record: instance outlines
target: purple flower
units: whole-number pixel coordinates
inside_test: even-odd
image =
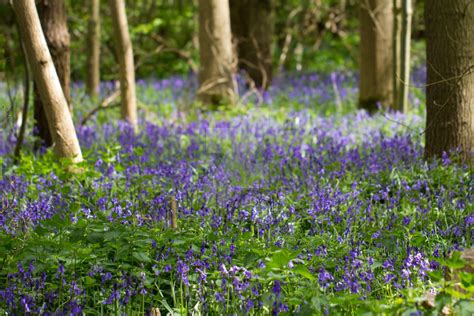
[[[334,280],[333,276],[326,270],[324,268],[320,268],[319,270],[318,277],[318,281],[321,287],[326,288],[329,286],[330,282]]]
[[[281,292],[281,282],[277,280],[273,282],[272,292],[278,297],[280,296]]]

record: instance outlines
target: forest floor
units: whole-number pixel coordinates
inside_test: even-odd
[[[461,268],[464,264],[457,251],[472,247],[473,212],[472,175],[468,168],[455,163],[455,153],[429,163],[423,162],[424,91],[414,89],[409,100],[413,109],[407,116],[383,111],[373,116],[356,110],[357,78],[352,73],[313,74],[279,76],[271,90],[262,94],[246,90],[240,82],[242,100],[238,106],[209,113],[189,109],[195,88],[195,80],[181,77],[139,82],[140,131],[136,133],[127,125],[116,121],[118,109],[104,109],[84,125],[76,125],[85,158],[78,171],[71,173],[47,151],[41,156],[32,154],[32,136],[28,135],[20,164],[13,166],[11,155],[16,137],[4,129],[0,137],[0,313],[138,315],[161,310],[162,314],[261,315],[367,314],[436,313],[448,305],[460,315],[472,313],[473,274],[460,274],[460,286],[470,292],[466,294],[447,281],[446,270]],[[76,123],[95,106],[84,95],[82,84],[73,88]],[[414,72],[414,84],[423,82],[424,71]],[[437,297],[431,305],[424,300],[428,292]],[[103,97],[113,90],[110,84],[103,84]]]

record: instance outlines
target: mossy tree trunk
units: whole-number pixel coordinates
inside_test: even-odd
[[[100,21],[100,0],[89,0],[90,9],[90,15],[88,29],[87,66],[87,70],[86,89],[89,96],[93,98],[97,98],[99,93],[100,83],[100,34],[101,30]]]
[[[391,0],[361,0],[359,5],[360,29],[360,67],[359,98],[359,108],[364,109],[370,112],[375,112],[379,103],[384,106],[389,107],[393,105],[393,98],[392,94],[393,86],[393,52],[392,48],[393,42],[393,4]]]
[[[408,96],[410,80],[410,69],[411,31],[412,15],[413,9],[411,0],[394,0],[394,9],[393,52],[394,56],[393,87],[393,108],[398,111],[404,113],[408,112]]]
[[[199,82],[198,99],[205,104],[210,105],[215,105],[228,103],[233,104],[236,99],[236,87],[233,75],[233,53],[232,46],[229,4],[228,0],[199,0],[199,41],[200,59]]]

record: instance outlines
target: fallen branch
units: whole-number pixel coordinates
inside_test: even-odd
[[[120,86],[118,83],[117,86],[115,90],[108,96],[96,107],[86,114],[82,120],[81,125],[85,125],[87,121],[91,118],[99,111],[108,108],[114,108],[120,105],[116,104],[111,106],[111,105],[120,95]]]
[[[171,196],[170,202],[171,214],[171,227],[174,231],[175,230],[178,228],[177,217],[177,202],[175,196]]]

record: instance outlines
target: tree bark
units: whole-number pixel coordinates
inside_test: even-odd
[[[238,58],[238,68],[244,70],[254,82],[257,88],[267,89],[271,82],[272,78],[272,51],[271,49],[274,25],[272,13],[272,0],[230,0],[231,26],[233,38],[236,43]]]
[[[67,26],[67,15],[64,0],[40,0],[35,2],[37,3],[37,8],[43,30],[55,68],[61,84],[62,89],[67,101],[69,109],[72,113],[70,98],[70,37]],[[42,142],[42,146],[50,147],[54,143],[49,130],[45,112],[40,95],[38,91],[38,86],[35,82],[34,89],[34,110],[35,128],[34,133]]]
[[[236,98],[236,87],[232,67],[233,57],[231,37],[230,15],[229,4],[228,0],[199,0],[199,30],[200,64],[198,99],[204,103],[216,105],[224,103],[234,103]]]
[[[393,37],[393,44],[392,48],[393,54],[393,91],[392,89],[394,105],[398,103],[398,99],[400,84],[401,62],[401,54],[402,26],[402,17],[401,12],[402,8],[402,0],[393,0]]]
[[[404,113],[408,112],[408,96],[410,80],[410,69],[411,31],[412,15],[413,9],[411,0],[394,0],[394,40],[393,44],[394,56],[393,89],[393,95],[394,99],[393,106],[394,110]]]
[[[115,36],[116,51],[119,62],[120,70],[121,107],[121,111],[122,119],[126,121],[136,129],[137,127],[137,113],[136,96],[135,73],[133,50],[129,32],[124,0],[109,0],[109,5],[110,5]]]
[[[473,0],[451,0],[448,5],[446,1],[436,0],[426,1],[425,10],[425,17],[427,48],[427,110],[425,158],[441,157],[443,153],[455,149],[459,149],[462,158],[472,164],[473,160],[474,128],[474,6]]]
[[[100,91],[100,32],[101,28],[100,23],[100,0],[89,0],[90,8],[90,15],[88,29],[88,39],[87,72],[86,89],[89,96],[93,98],[97,98]]]
[[[20,29],[21,37],[24,41],[27,58],[38,90],[47,119],[54,146],[55,152],[61,157],[69,158],[74,162],[78,162],[82,161],[82,155],[67,102],[48,47],[42,28],[34,0],[16,0],[12,2],[15,11]]]
[[[386,0],[361,0],[359,9],[360,17],[360,57],[359,108],[372,112],[376,112],[378,103],[380,103],[384,106],[392,106],[393,102],[392,92],[393,86],[393,80],[392,76],[393,68],[392,36],[393,30],[393,6],[392,1]]]

